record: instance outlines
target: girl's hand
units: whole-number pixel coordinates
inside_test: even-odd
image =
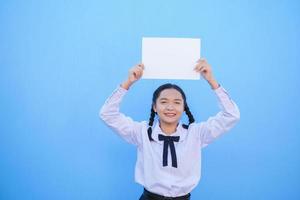
[[[144,66],[142,63],[139,64],[133,67],[129,70],[128,79],[131,83],[133,83],[141,78],[143,74]]]
[[[144,66],[141,62],[140,64],[136,65],[130,69],[128,75],[128,79],[124,82],[120,85],[124,88],[128,90],[131,85],[142,77],[144,68]]]
[[[200,73],[203,78],[207,80],[210,85],[211,85],[212,89],[215,89],[219,87],[219,85],[215,79],[214,78],[211,67],[207,62],[205,59],[199,59],[194,69],[195,71]]]
[[[214,78],[213,77],[211,66],[207,63],[208,62],[204,59],[199,59],[197,62],[197,63],[194,69],[195,71],[200,73],[202,77],[206,79],[208,81]]]

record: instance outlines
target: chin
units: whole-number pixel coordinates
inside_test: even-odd
[[[179,122],[179,120],[162,120],[163,123],[171,125],[172,124],[176,124],[176,126]]]

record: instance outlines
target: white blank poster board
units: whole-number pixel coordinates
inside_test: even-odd
[[[162,38],[144,37],[142,40],[142,61],[145,66],[145,69],[142,78],[147,79],[191,79],[193,80],[200,79],[200,75],[193,70],[195,66],[198,59],[200,59],[200,39],[184,38]]]

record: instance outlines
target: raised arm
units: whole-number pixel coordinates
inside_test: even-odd
[[[128,91],[130,87],[135,81],[139,80],[142,75],[144,66],[141,64],[135,66],[129,70],[129,74],[127,80],[122,83],[121,86],[116,89],[110,97],[106,100],[99,113],[99,116],[105,123],[107,125],[116,132],[124,139],[128,142],[137,145],[140,143],[140,135],[142,131],[143,123],[133,121],[130,117],[125,116],[124,114],[120,112],[120,105],[123,98]]]
[[[200,138],[203,147],[207,145],[213,141],[222,134],[230,129],[239,121],[240,117],[240,113],[238,107],[235,103],[230,97],[225,89],[218,84],[213,75],[212,70],[209,64],[204,59],[200,59],[195,68],[196,71],[201,73],[201,74],[207,81],[215,93],[218,99],[221,110],[217,115],[211,117],[205,122],[199,124],[198,126],[199,130],[198,131]]]
[[[127,90],[131,87],[131,85],[141,78],[143,74],[144,66],[142,63],[139,64],[131,68],[129,71],[127,80],[126,80],[121,84],[121,88],[122,87]]]

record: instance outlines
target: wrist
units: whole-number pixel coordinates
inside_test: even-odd
[[[213,79],[208,80],[208,82],[213,90],[217,89],[217,87],[218,89],[220,85],[219,84],[216,80],[212,78]]]
[[[121,87],[127,90],[129,90],[129,89],[132,84],[133,83],[128,80],[127,80],[125,81],[121,84]]]

